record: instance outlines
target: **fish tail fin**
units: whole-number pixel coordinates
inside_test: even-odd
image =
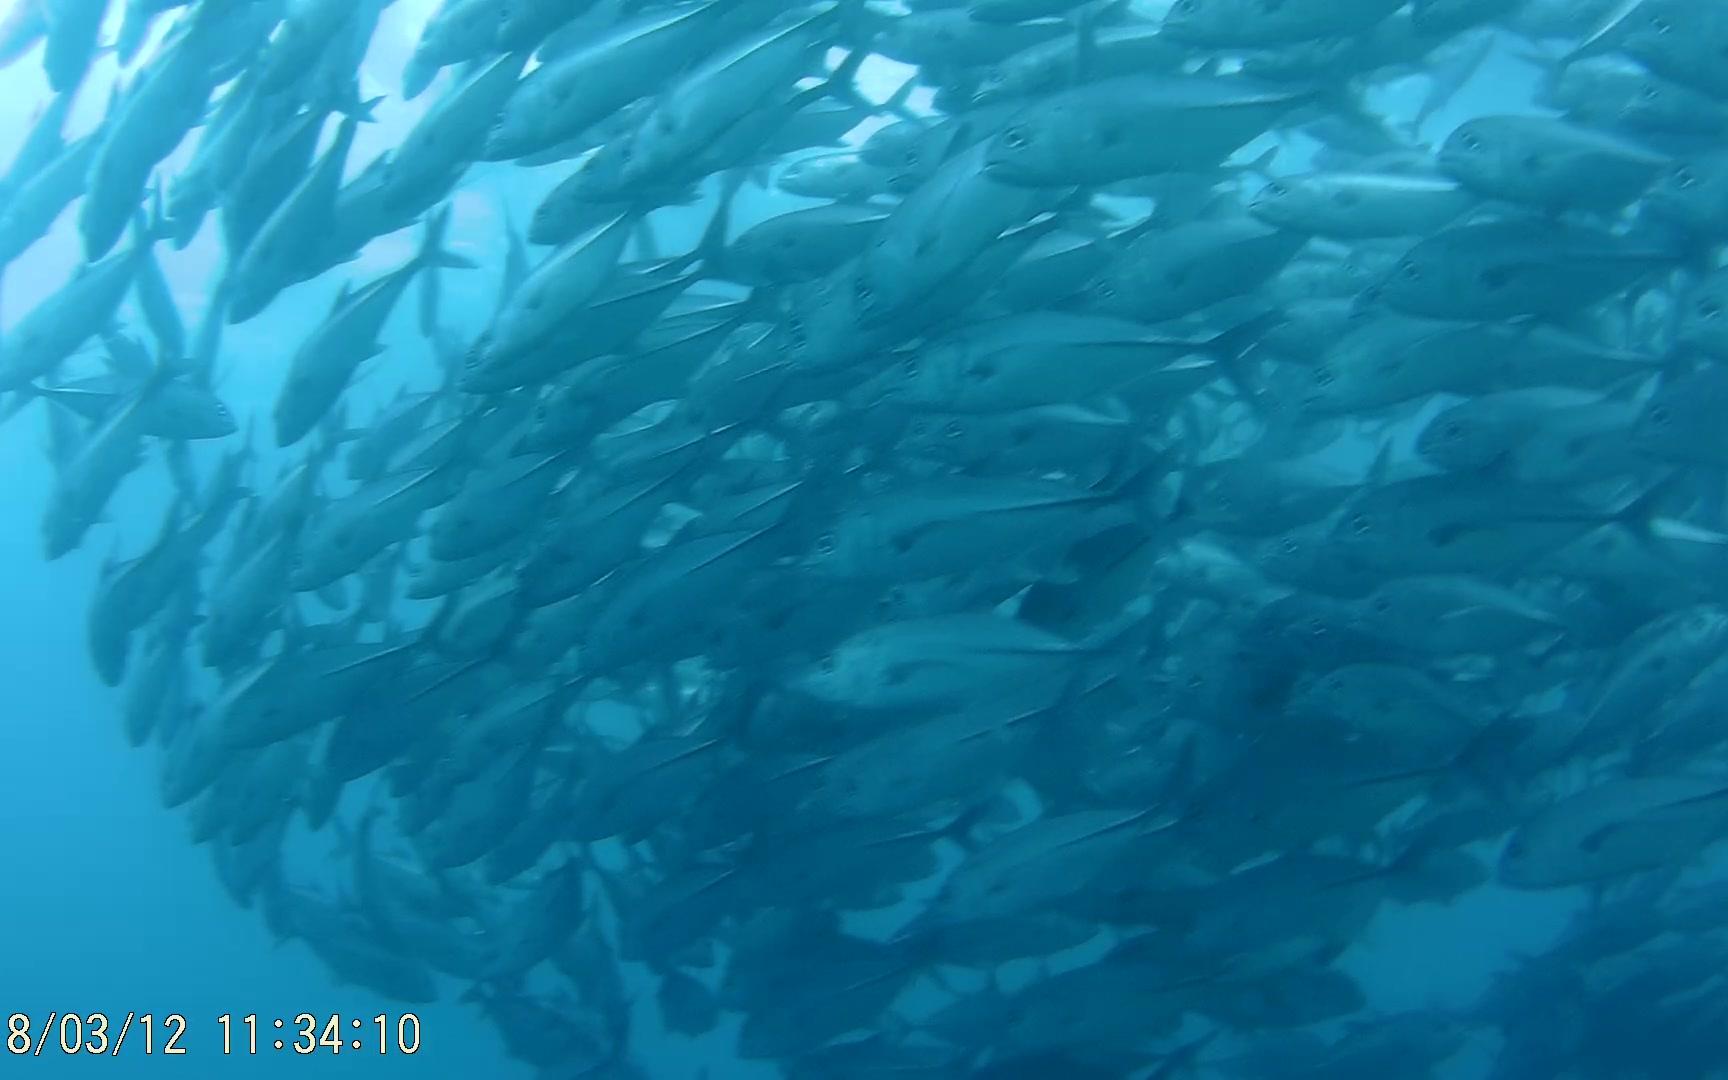
[[[140,257],[152,249],[157,240],[169,234],[167,225],[161,216],[161,206],[159,196],[155,202],[154,211],[155,219],[142,203],[133,214],[132,225],[132,254],[136,257]]]
[[[1674,469],[1609,516],[1609,521],[1623,525],[1644,541],[1661,540],[1683,541],[1721,546],[1728,545],[1728,534],[1660,514],[1662,506],[1688,478],[1686,470]]]
[[[479,265],[471,259],[451,251],[443,245],[451,212],[451,204],[445,203],[432,212],[427,218],[422,243],[416,258],[418,265],[423,268],[436,267],[454,269],[476,269]]]
[[[358,83],[351,85],[331,102],[330,109],[341,114],[349,128],[360,123],[375,123],[376,119],[373,113],[375,107],[387,99],[382,95],[368,99],[360,99]]]
[[[864,48],[853,48],[825,79],[811,92],[817,96],[829,97],[873,113],[879,109],[858,87],[857,78],[860,68],[871,52]]]
[[[1204,343],[1203,351],[1211,358],[1219,371],[1248,408],[1264,420],[1264,410],[1257,392],[1243,365],[1243,358],[1270,331],[1286,321],[1284,313],[1276,309],[1269,309],[1215,335]]]
[[[1088,0],[1073,11],[1068,20],[1075,28],[1076,42],[1070,78],[1073,86],[1088,81],[1098,64],[1098,27],[1128,14],[1132,0]]]
[[[1309,87],[1298,96],[1298,107],[1303,103],[1318,107],[1344,120],[1365,130],[1386,131],[1386,126],[1381,117],[1368,106],[1361,91],[1352,85],[1338,82],[1322,82]]]
[[[1273,179],[1272,169],[1280,155],[1283,148],[1280,144],[1275,144],[1253,159],[1237,167],[1242,174],[1252,174],[1264,180],[1269,181]]]
[[[919,84],[918,78],[914,76],[909,78],[879,107],[875,111],[903,119],[916,121],[921,119],[909,106],[910,97]]]
[[[442,268],[455,269],[474,269],[478,265],[471,260],[447,250],[443,242],[451,211],[450,204],[446,203],[433,211],[426,219],[424,238],[413,262],[413,271],[420,271],[419,294],[419,326],[424,334],[430,335],[436,329],[438,313],[441,307],[441,283],[437,271]]]
[[[749,174],[747,169],[733,169],[721,174],[716,205],[712,216],[690,257],[691,261],[701,264],[705,272],[718,276],[724,274],[727,261],[727,249],[732,207]]]

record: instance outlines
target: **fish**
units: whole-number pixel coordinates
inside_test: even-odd
[[[127,250],[110,253],[99,261],[81,266],[66,284],[24,316],[0,344],[0,390],[14,390],[49,373],[111,321],[127,292],[131,289],[152,241],[145,229]]]
[[[381,351],[377,339],[396,304],[416,275],[435,273],[439,267],[472,268],[474,263],[444,250],[441,243],[448,213],[429,218],[424,246],[405,266],[348,294],[345,289],[322,327],[307,337],[293,359],[274,411],[278,446],[291,446],[311,433],[338,399],[359,364]]]
[[[1268,183],[1247,207],[1251,215],[1273,226],[1339,239],[1368,239],[1426,235],[1454,222],[1474,208],[1478,200],[1455,181],[1443,178],[1389,174],[1318,173],[1279,179]]]
[[[1641,277],[1673,266],[1678,254],[1662,243],[1647,245],[1583,227],[1511,219],[1458,225],[1433,234],[1412,247],[1376,291],[1385,304],[1401,312],[1424,317],[1475,321],[1533,315],[1558,315],[1588,305],[1631,287]]]
[[[335,140],[308,175],[295,184],[278,207],[265,219],[231,269],[227,289],[227,321],[235,325],[258,315],[280,291],[315,271],[334,208],[339,182],[359,120],[351,115],[342,120]]]
[[[19,567],[51,559],[99,715],[50,736],[132,751],[179,843],[211,861],[217,894],[326,978],[398,1010],[433,1002],[499,1076],[1078,1077],[1713,1077],[1724,1061],[1718,845],[1725,823],[1728,451],[1716,428],[1728,394],[1728,169],[1718,7],[1679,0],[438,0],[26,0],[0,26],[18,152],[0,175],[0,417]],[[1478,914],[1523,901],[1554,905],[1538,936],[1481,935]],[[16,633],[21,670],[47,669],[53,635]]]
[[[1514,888],[1541,889],[1608,879],[1686,861],[1710,844],[1719,831],[1723,812],[1721,788],[1705,778],[1656,776],[1624,779],[1601,784],[1554,803],[1515,832],[1503,852],[1498,878]]]
[[[1555,210],[1577,209],[1604,212],[1620,209],[1645,192],[1670,165],[1669,158],[1626,139],[1561,121],[1530,117],[1498,116],[1472,119],[1452,132],[1436,157],[1439,169],[1484,195]]]
[[[991,178],[1020,187],[1059,187],[1071,184],[1095,184],[1171,172],[1194,172],[1217,165],[1272,127],[1277,120],[1306,100],[1303,92],[1223,77],[1130,75],[1079,86],[1025,107],[984,145],[984,171]]]

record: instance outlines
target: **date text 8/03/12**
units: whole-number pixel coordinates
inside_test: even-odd
[[[179,1013],[79,1013],[51,1011],[44,1018],[17,1011],[6,1016],[5,1049],[10,1056],[79,1055],[118,1057],[124,1047],[147,1056],[173,1056],[214,1051],[227,1056],[282,1052],[305,1056],[347,1052],[412,1055],[419,1051],[421,1042],[420,1018],[415,1013],[380,1014],[367,1018],[302,1013],[289,1017],[223,1014],[215,1018],[219,1045],[211,1048],[209,1038],[193,1039],[186,1016]]]

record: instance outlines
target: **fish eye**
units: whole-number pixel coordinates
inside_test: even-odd
[[[1388,598],[1383,596],[1375,598],[1372,604],[1372,608],[1376,613],[1385,614],[1390,611],[1391,605]]]
[[[1173,9],[1176,12],[1186,15],[1190,15],[1196,13],[1199,9],[1199,0],[1178,0]]]
[[[1454,420],[1443,425],[1441,429],[1441,434],[1443,438],[1449,441],[1455,441],[1461,437],[1463,433],[1462,427]]]
[[[1399,265],[1399,269],[1400,273],[1406,280],[1415,281],[1421,280],[1423,273],[1414,261],[1407,261]]]
[[[1285,196],[1290,192],[1282,183],[1274,182],[1267,185],[1264,192],[1266,194],[1273,197],[1281,197]]]
[[[1028,131],[1024,125],[1015,125],[1005,130],[1003,134],[1003,140],[1009,148],[1017,150],[1024,149],[1030,142]]]
[[[1640,97],[1646,101],[1653,101],[1661,97],[1659,88],[1653,84],[1646,84],[1641,88]]]
[[[951,421],[944,427],[944,435],[950,439],[957,439],[963,436],[965,430],[963,425],[957,421]]]
[[[928,435],[929,429],[928,422],[921,417],[912,421],[908,427],[908,433],[912,438],[921,440]]]
[[[1113,299],[1117,296],[1117,291],[1114,285],[1108,281],[1102,281],[1097,287],[1097,293],[1102,299],[1109,300]]]
[[[831,534],[823,534],[815,541],[815,549],[819,555],[826,556],[832,555],[835,549],[835,537]]]
[[[1366,515],[1358,514],[1351,518],[1350,525],[1352,532],[1359,536],[1364,535],[1370,532],[1372,528],[1372,524],[1370,520]]]
[[[902,369],[904,375],[908,378],[916,378],[919,374],[919,364],[916,356],[908,356],[903,362]]]
[[[1696,306],[1699,317],[1706,320],[1716,320],[1722,315],[1722,308],[1720,303],[1714,300],[1703,300]]]
[[[1287,537],[1280,542],[1279,547],[1282,552],[1287,555],[1295,555],[1299,549],[1298,543],[1292,538]]]
[[[1658,34],[1665,35],[1671,33],[1673,28],[1671,23],[1665,18],[1658,16],[1652,18],[1651,26]]]
[[[1665,406],[1657,406],[1649,410],[1647,418],[1650,423],[1658,427],[1666,427],[1670,424],[1672,419],[1670,411]]]
[[[834,654],[827,654],[818,660],[817,665],[818,669],[824,674],[833,674],[837,668],[837,662]]]
[[[1329,368],[1323,366],[1315,369],[1314,376],[1316,384],[1323,388],[1329,387],[1335,382],[1335,377]]]

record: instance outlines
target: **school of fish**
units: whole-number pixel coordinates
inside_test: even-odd
[[[12,278],[63,214],[75,219],[84,265],[0,335],[0,415],[47,426],[55,484],[41,523],[45,559],[105,542],[115,493],[148,472],[169,492],[154,539],[106,559],[87,615],[90,660],[231,897],[348,982],[404,1004],[461,996],[545,1079],[640,1076],[643,1031],[723,1039],[729,1055],[797,1080],[924,1078],[1436,1077],[1473,1045],[1496,1077],[1720,1079],[1728,1056],[1728,883],[1707,872],[1728,813],[1728,5],[1692,0],[443,0],[423,27],[401,83],[376,94],[358,75],[388,0],[20,0],[0,31],[0,63],[41,62],[54,93],[0,183],[0,258]],[[1385,1011],[1338,961],[1382,914],[1493,889],[1590,891],[1555,948],[1511,962],[1470,1010]],[[458,189],[506,169],[555,179],[485,252],[446,243]],[[273,353],[228,356],[223,336],[320,280],[346,284]],[[1538,76],[1537,98],[1433,130],[1484,62],[1510,59]],[[164,265],[209,230],[224,256],[196,310],[170,287]],[[284,373],[268,412],[231,414],[217,383],[235,363]],[[419,101],[407,135],[369,162],[351,152],[381,101]],[[70,106],[110,50],[122,73],[97,127],[67,132]],[[415,254],[371,281],[348,266],[371,241],[409,229]],[[381,363],[414,375],[381,409],[354,406],[356,384]],[[501,282],[491,311],[447,299],[478,272]],[[861,72],[904,80],[867,94]]]

